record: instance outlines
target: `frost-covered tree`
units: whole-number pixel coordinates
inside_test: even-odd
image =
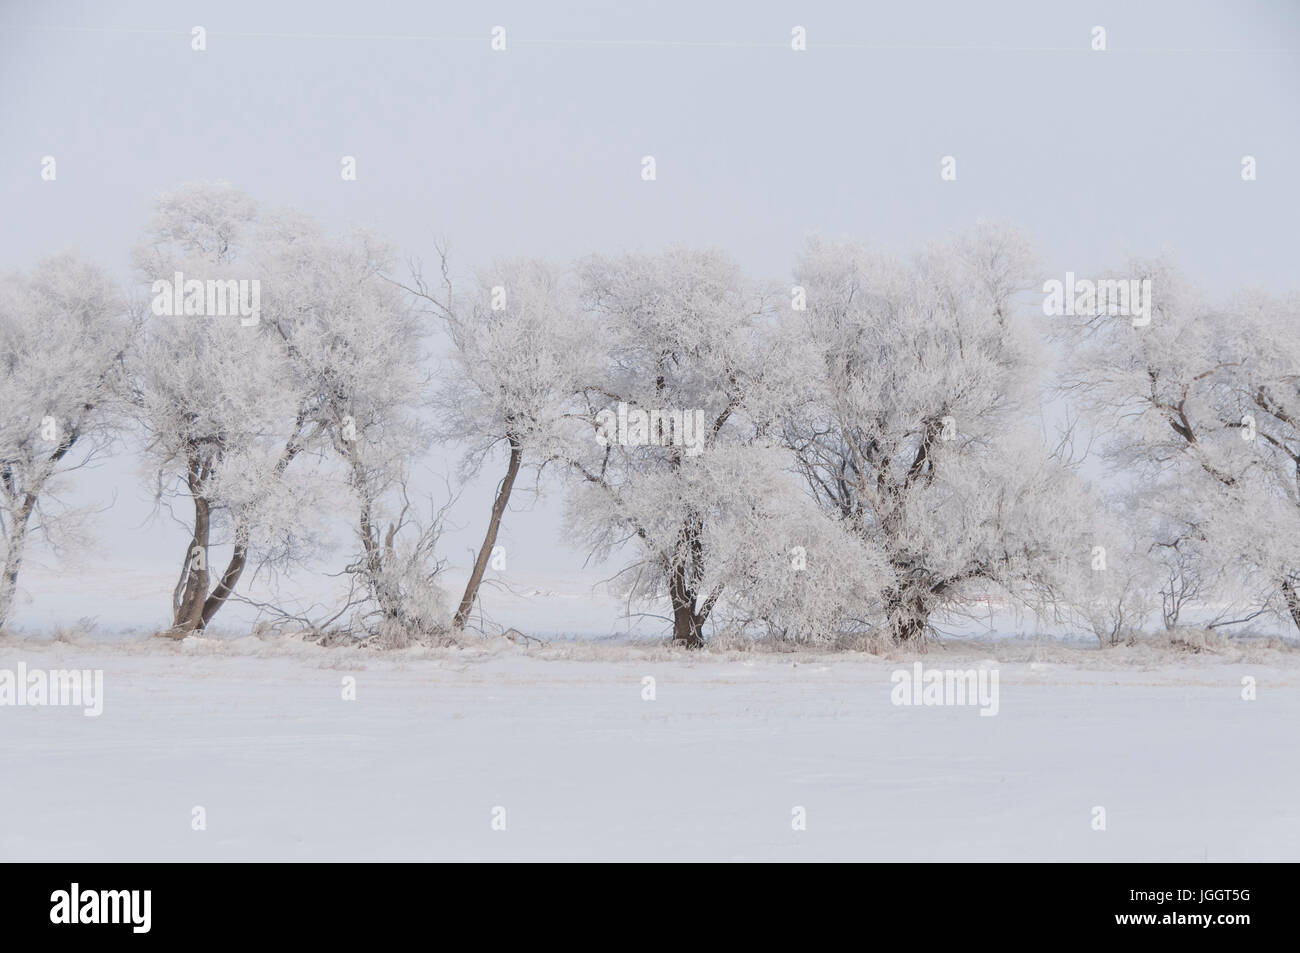
[[[1300,347],[1295,331],[1300,316],[1300,300],[1245,292],[1215,302],[1167,261],[1133,261],[1123,270],[1126,278],[1150,281],[1151,309],[1148,323],[1105,311],[1058,318],[1069,358],[1062,390],[1085,409],[1103,437],[1106,455],[1116,471],[1132,482],[1133,506],[1149,523],[1153,556],[1163,565],[1167,580],[1163,593],[1166,621],[1176,621],[1189,601],[1199,602],[1215,626],[1251,618],[1267,608],[1300,623]]]
[[[581,387],[598,365],[598,345],[584,316],[572,277],[560,266],[540,259],[502,259],[479,271],[468,295],[454,292],[443,256],[443,288],[431,289],[417,273],[413,290],[442,322],[451,343],[445,373],[432,406],[438,437],[467,446],[460,466],[464,480],[479,473],[489,459],[504,449],[505,459],[483,535],[452,623],[459,629],[467,625],[521,470],[529,466],[539,471],[550,461],[565,456],[559,449],[572,425]]]
[[[120,418],[124,360],[135,328],[116,285],[101,268],[71,253],[41,259],[29,273],[10,273],[0,278],[0,556],[0,627],[5,623],[13,603],[26,542],[37,532],[49,538],[67,512],[49,499],[61,474],[85,465],[107,444]]]
[[[268,321],[253,322],[236,314],[215,315],[199,289],[210,281],[275,283],[261,268],[257,228],[260,210],[252,199],[224,183],[201,183],[161,196],[145,236],[133,254],[138,275],[150,286],[151,299],[142,338],[131,365],[135,389],[135,415],[145,434],[147,455],[157,476],[159,501],[186,498],[193,508],[190,536],[173,596],[173,636],[204,629],[232,593],[254,550],[285,557],[296,547],[307,500],[283,479],[286,469],[313,436],[303,394],[294,391],[284,343]],[[213,585],[208,554],[218,539],[231,545],[231,556]],[[175,292],[196,281],[194,293],[177,303]],[[179,271],[182,288],[168,288]]]
[[[327,457],[324,469],[340,471],[355,513],[356,554],[346,571],[355,583],[346,609],[359,604],[359,629],[395,645],[446,630],[436,577],[443,567],[434,550],[442,524],[439,514],[422,524],[407,494],[412,462],[428,445],[428,429],[417,418],[426,396],[425,329],[405,294],[384,275],[392,266],[392,251],[368,232],[356,231],[341,237],[330,236],[311,220],[291,212],[267,216],[261,230],[262,266],[270,278],[264,300],[264,322],[283,346],[286,374],[283,384],[298,400],[297,414]]]
[[[1017,294],[1031,286],[1032,255],[1018,233],[994,226],[983,226],[903,260],[850,243],[811,239],[796,270],[796,287],[806,295],[806,307],[784,351],[808,372],[812,392],[788,414],[783,436],[810,491],[821,507],[882,553],[887,569],[879,596],[888,633],[900,643],[922,638],[936,614],[958,610],[977,585],[998,584],[1013,594],[1050,591],[1054,567],[1088,552],[1084,504],[1070,468],[1037,433],[1037,338],[1031,325],[1016,313]]]
[[[601,558],[629,543],[636,556],[621,574],[630,596],[668,601],[674,643],[701,646],[705,623],[750,556],[745,531],[782,468],[784,457],[763,441],[746,411],[746,398],[761,391],[767,353],[762,324],[770,305],[730,259],[721,253],[676,247],[662,254],[587,258],[579,266],[585,303],[605,351],[605,367],[584,391],[588,429],[569,460],[576,485],[568,506],[570,528]]]

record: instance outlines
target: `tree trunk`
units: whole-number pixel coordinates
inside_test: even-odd
[[[181,571],[185,583],[179,605],[175,609],[173,626],[168,635],[177,639],[183,638],[187,633],[200,630],[203,625],[203,608],[208,595],[209,577],[206,560],[210,536],[211,504],[204,494],[202,462],[198,456],[191,456],[188,462],[187,482],[194,504],[195,513],[192,540],[186,551]],[[201,557],[198,568],[194,562]]]
[[[703,648],[702,626],[703,620],[696,615],[691,604],[678,604],[674,601],[673,612],[673,642],[687,648]]]
[[[236,522],[232,555],[215,588],[209,594],[210,576],[206,562],[210,539],[212,502],[207,496],[206,482],[212,475],[222,452],[208,453],[196,444],[191,446],[187,460],[187,483],[195,508],[194,533],[173,595],[174,617],[173,627],[165,634],[178,640],[191,632],[202,631],[226,602],[246,566],[248,553],[249,527],[245,522]],[[294,431],[277,462],[274,473],[277,480],[302,448],[299,437],[306,416],[300,410]],[[203,555],[202,568],[195,568],[194,559],[200,551]]]
[[[358,520],[358,531],[363,547],[366,579],[368,587],[385,620],[406,629],[407,620],[404,613],[400,591],[388,577],[389,571],[384,562],[385,549],[381,547],[379,536],[374,527],[372,502],[364,471],[355,453],[355,448],[351,448],[350,453],[352,468],[352,481],[360,500]],[[391,534],[395,531],[391,526],[388,548],[391,553]],[[406,638],[409,633],[403,632],[402,639]]]
[[[929,614],[924,598],[921,594],[896,591],[891,593],[887,601],[887,618],[893,643],[906,644],[922,641],[927,631]]]
[[[492,509],[490,519],[485,537],[475,562],[454,620],[455,629],[462,629],[467,622],[497,537],[501,521],[522,461],[522,447],[517,437],[509,435],[510,452],[507,471],[499,487]]]
[[[38,495],[45,483],[45,478],[41,478],[23,496],[23,502],[12,521],[3,568],[0,572],[0,628],[7,622],[16,592],[29,521],[38,499]],[[81,435],[76,426],[72,426],[48,459],[45,473],[47,478]],[[7,465],[0,475],[8,492],[16,497],[18,490],[10,469]]]
[[[909,616],[905,616],[894,619],[892,633],[894,641],[899,644],[920,642],[924,637],[928,625],[925,620]]]
[[[701,648],[704,644],[702,629],[710,609],[712,600],[700,611],[696,610],[699,597],[698,582],[703,576],[704,566],[702,535],[703,529],[702,520],[693,512],[689,512],[682,530],[683,547],[675,559],[669,572],[668,589],[673,612],[673,642],[688,648]]]
[[[22,506],[14,518],[10,535],[8,540],[4,564],[0,581],[0,628],[7,620],[17,588],[17,583],[29,519],[35,504],[35,497],[29,493],[25,498]]]
[[[1300,597],[1293,583],[1286,579],[1281,582],[1281,588],[1284,595],[1287,607],[1293,621],[1297,628],[1300,629]]]
[[[210,504],[204,497],[195,497],[195,525],[191,542],[186,551],[182,571],[187,576],[180,605],[175,614],[172,633],[173,638],[182,638],[184,634],[202,629],[202,615],[209,583],[209,575],[206,565],[206,560],[210,531]],[[201,554],[203,561],[200,568],[195,566],[195,561]]]
[[[699,648],[703,646],[702,627],[705,619],[696,612],[697,593],[693,591],[687,577],[687,566],[685,561],[679,561],[671,570],[669,578],[669,595],[673,613],[673,642],[688,648]]]

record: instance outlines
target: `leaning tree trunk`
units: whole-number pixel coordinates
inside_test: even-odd
[[[466,625],[480,586],[492,551],[495,545],[501,521],[522,461],[522,445],[517,437],[511,433],[509,438],[510,451],[506,474],[500,484],[492,509],[486,534],[473,567],[462,598],[454,618],[454,627],[461,630]]]
[[[206,628],[215,614],[225,603],[241,575],[247,560],[247,541],[248,535],[246,527],[240,526],[237,530],[232,556],[216,587],[203,603],[199,629]]]

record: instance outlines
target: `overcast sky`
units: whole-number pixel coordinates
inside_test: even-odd
[[[1102,269],[1132,253],[1170,252],[1212,290],[1248,283],[1296,290],[1296,213],[1300,208],[1300,2],[924,2],[548,3],[313,2],[296,13],[266,2],[28,2],[0,1],[0,267],[26,266],[42,254],[75,246],[126,278],[127,258],[157,192],[197,179],[225,179],[267,203],[293,205],[335,226],[370,224],[409,257],[432,257],[435,238],[449,238],[455,265],[467,268],[503,253],[567,258],[595,250],[655,249],[674,241],[721,246],[756,275],[785,276],[809,229],[906,247],[985,217],[1018,222],[1032,235],[1051,271]],[[508,516],[505,534],[517,566],[562,571],[580,557],[555,554],[552,507],[528,517]],[[87,493],[118,497],[107,524],[136,527],[148,516],[147,489],[129,460],[118,460],[85,485]],[[178,563],[184,536],[173,525],[139,529],[141,565]],[[486,485],[466,495],[465,533],[448,541],[453,559],[481,532]],[[957,182],[940,181],[940,159],[956,157]],[[794,25],[807,28],[807,51],[789,48]],[[356,156],[357,180],[340,178],[343,155]],[[1258,180],[1242,182],[1244,155],[1256,157]],[[1090,49],[1094,25],[1106,28],[1106,52]],[[190,49],[193,26],[207,29],[205,52]],[[42,157],[56,159],[57,180],[41,181]],[[645,154],[656,159],[657,181],[640,178]],[[506,29],[506,51],[489,47],[497,24]]]

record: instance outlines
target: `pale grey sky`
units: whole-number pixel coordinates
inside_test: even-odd
[[[674,241],[721,246],[757,275],[786,275],[808,229],[906,247],[981,218],[1007,219],[1028,229],[1051,271],[1100,269],[1132,253],[1170,252],[1213,290],[1250,282],[1278,290],[1297,288],[1295,222],[1300,205],[1300,2],[772,2],[537,3],[319,2],[292,5],[242,1],[25,2],[0,2],[0,267],[26,266],[39,255],[73,245],[122,275],[155,193],[195,179],[225,178],[266,203],[297,206],[334,226],[370,224],[410,257],[432,257],[435,237],[449,238],[455,265],[466,269],[500,253],[567,258],[594,250],[654,249]],[[553,507],[530,516],[509,516],[505,532],[518,566],[562,571],[580,558],[555,552]],[[136,527],[150,510],[132,460],[116,460],[85,485],[103,498],[119,493],[107,524]],[[174,526],[139,530],[141,564],[171,566],[184,543]],[[468,529],[447,542],[455,560],[480,532],[487,484],[469,493],[457,517]],[[941,182],[938,165],[945,154],[957,157],[958,181]],[[359,178],[345,183],[338,172],[343,155],[356,156]],[[808,51],[789,49],[794,25],[807,27]],[[1258,181],[1240,179],[1243,155],[1257,157]],[[658,181],[641,181],[640,159],[655,156]],[[506,27],[507,51],[489,49],[494,25]],[[1107,52],[1091,51],[1091,29],[1107,29]],[[57,181],[41,181],[41,159],[56,157]],[[207,51],[191,50],[190,30],[206,27]]]

